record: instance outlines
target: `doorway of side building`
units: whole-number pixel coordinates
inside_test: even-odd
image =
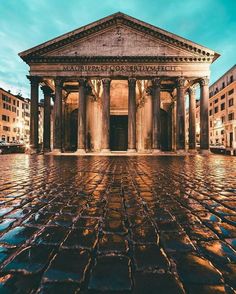
[[[110,118],[110,147],[111,151],[127,151],[128,147],[128,116],[126,115],[111,115]]]

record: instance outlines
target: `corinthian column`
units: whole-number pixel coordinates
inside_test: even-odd
[[[158,78],[152,80],[152,110],[153,114],[152,121],[152,144],[153,152],[160,152],[160,135],[161,127],[160,129],[161,124],[161,120],[160,115],[161,115],[160,110],[160,92],[161,94],[160,88],[161,80]]]
[[[62,123],[62,94],[63,80],[60,78],[56,78],[55,81],[55,94],[54,113],[54,124],[53,143],[53,147],[54,151],[59,152],[61,152],[63,148],[62,144],[63,142]]]
[[[110,143],[110,86],[111,80],[108,78],[106,78],[102,80],[103,88],[103,92],[101,102],[102,100],[102,145],[101,143],[102,148],[101,152],[109,152],[110,150],[109,141]]]
[[[47,152],[51,151],[50,139],[51,131],[51,118],[50,120],[51,114],[51,106],[50,99],[51,101],[52,90],[47,86],[42,86],[41,88],[43,92],[44,96],[44,112],[43,131],[43,148],[44,152]]]
[[[30,79],[31,87],[31,94],[30,113],[30,144],[31,152],[38,152],[38,136],[39,132],[38,129],[39,125],[38,118],[38,103],[39,93],[38,88],[40,79],[37,77],[32,76],[28,76],[29,81]]]
[[[135,152],[136,150],[136,79],[134,78],[129,78],[128,81],[129,94],[128,97],[128,152]]]
[[[86,80],[84,79],[80,79],[79,82],[79,102],[78,109],[79,107],[78,114],[78,133],[77,152],[80,153],[85,153],[86,151]]]
[[[177,105],[176,112],[177,110],[176,121],[176,143],[177,151],[185,151],[185,87],[184,89],[185,80],[183,77],[179,77],[177,80]]]
[[[194,86],[188,89],[189,97],[189,151],[195,151],[196,149],[196,91]]]
[[[208,77],[206,77],[200,80],[200,94],[201,92],[200,101],[200,149],[201,153],[205,153],[205,154],[209,153],[209,113],[208,109],[209,99],[209,89],[208,87],[209,81]]]

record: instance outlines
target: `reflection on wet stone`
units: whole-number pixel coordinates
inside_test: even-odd
[[[133,293],[138,294],[148,293],[149,294],[154,294],[158,293],[163,294],[181,294],[185,293],[182,285],[180,281],[173,275],[169,274],[147,273],[143,273],[137,272],[134,276],[134,289]]]
[[[96,245],[97,239],[97,231],[83,228],[78,228],[80,229],[75,229],[71,231],[65,241],[63,242],[62,247],[65,248],[76,248],[83,247],[81,248],[91,249]]]
[[[15,256],[13,260],[4,267],[4,272],[21,272],[25,274],[34,274],[39,272],[43,270],[46,266],[52,256],[53,252],[53,248],[52,247],[44,246],[31,246],[33,247],[28,247],[24,249]]]
[[[37,230],[38,229],[27,227],[20,227],[20,226],[12,229],[6,233],[2,235],[2,236],[0,239],[0,243],[6,244],[10,246],[18,246],[27,241]]]
[[[131,290],[132,285],[131,282],[131,274],[130,261],[127,257],[123,256],[104,256],[102,257],[98,257],[95,266],[92,271],[91,274],[88,287],[90,290],[109,291],[124,291]]]
[[[198,156],[156,157],[74,157],[33,155],[22,155],[1,156],[2,164],[7,167],[0,174],[0,293],[57,293],[136,293],[162,293],[166,294],[187,293],[233,293],[236,283],[236,191],[235,187],[236,169],[236,157],[213,156],[205,157]]]
[[[45,272],[43,276],[43,282],[57,281],[62,282],[71,281],[80,283],[84,280],[85,276],[85,272],[89,264],[90,259],[88,251],[74,249],[72,250],[61,250],[54,258]]]

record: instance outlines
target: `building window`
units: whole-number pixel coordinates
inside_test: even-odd
[[[214,108],[214,113],[218,113],[218,106]]]
[[[210,121],[210,127],[212,127],[212,121]]]
[[[225,98],[225,94],[224,93],[221,97],[221,99],[224,99]]]
[[[234,80],[233,75],[231,75],[230,78],[230,82],[231,84]]]
[[[209,116],[213,115],[212,114],[212,108],[209,112]]]
[[[228,116],[228,120],[231,121],[229,120],[234,120],[234,112],[230,113]]]
[[[229,100],[229,108],[231,105],[232,107],[234,103],[234,99],[232,98],[230,99]]]
[[[218,136],[218,131],[216,131],[216,136]]]
[[[224,135],[224,130],[221,130],[221,135]]]
[[[228,95],[230,95],[234,93],[234,89],[230,89],[232,90],[228,91]]]
[[[221,110],[224,110],[225,108],[225,103],[222,103],[221,106]]]
[[[17,107],[19,107],[19,101],[17,101]]]
[[[225,88],[225,82],[222,82],[222,89]]]
[[[10,131],[10,127],[6,126],[3,126],[3,130],[6,131]]]
[[[2,115],[2,120],[5,121],[9,122],[10,118],[8,117],[10,116]]]
[[[221,122],[224,123],[225,121],[225,116],[222,116],[221,118]]]
[[[6,102],[11,103],[11,98],[3,94],[2,96],[2,100]]]
[[[215,105],[217,103],[218,103],[218,98],[214,100]]]

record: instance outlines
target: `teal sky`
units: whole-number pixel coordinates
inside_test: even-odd
[[[29,82],[26,77],[28,73],[28,66],[18,57],[18,53],[53,38],[103,17],[119,11],[169,31],[212,49],[221,54],[221,56],[211,67],[211,82],[213,82],[236,63],[236,0],[66,0],[0,0],[0,87],[10,90],[15,94],[21,91],[24,96],[29,96]]]

